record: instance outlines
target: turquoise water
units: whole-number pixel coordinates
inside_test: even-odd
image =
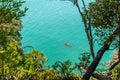
[[[76,7],[70,2],[66,2],[54,0],[27,0],[25,4],[29,9],[26,15],[23,19],[23,23],[24,27],[22,31],[21,31],[23,39],[22,40],[22,46],[31,46],[40,51],[45,53],[45,57],[46,56],[48,60],[47,64],[50,65],[54,63],[56,61],[62,61],[69,60],[73,62],[73,63],[78,62],[78,57],[84,52],[89,51],[89,47],[86,36],[84,30],[83,24],[80,16],[78,12]],[[71,47],[65,46],[64,43],[69,43],[73,46]],[[109,59],[109,57],[104,56],[103,60],[105,61]],[[32,49],[26,49],[25,51],[27,52],[31,50]],[[95,48],[97,52],[97,49],[100,47],[96,46]],[[109,55],[109,52],[105,54],[105,55]]]

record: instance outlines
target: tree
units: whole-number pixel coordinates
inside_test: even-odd
[[[20,46],[20,42],[19,42],[21,38],[20,32],[19,31],[21,30],[21,26],[22,27],[20,18],[25,15],[25,13],[27,10],[27,8],[24,8],[22,11],[21,7],[24,2],[25,1],[19,0],[20,1],[12,0],[0,0],[0,70],[1,78],[2,80],[9,79],[13,76],[10,74],[13,74],[15,69],[20,65],[16,65],[21,61],[21,57],[19,52],[18,51]]]
[[[81,78],[77,75],[74,73],[73,72],[76,68],[76,66],[72,66],[71,62],[68,60],[64,62],[61,62],[59,61],[55,62],[54,66],[53,64],[53,70],[54,68],[55,72],[59,73],[60,77],[61,80],[81,80]]]
[[[19,33],[20,29],[21,31],[22,25],[20,18],[25,15],[25,11],[26,12],[28,8],[24,8],[22,11],[21,8],[22,4],[26,1],[18,0],[20,1],[12,0],[0,0],[0,49],[1,47],[4,48],[7,46],[7,42],[8,43],[15,40],[19,41],[21,38],[20,31]]]
[[[45,57],[43,52],[40,52],[36,50],[33,50],[33,51],[27,54],[22,55],[24,56],[24,62],[23,60],[24,64],[20,66],[22,66],[23,67],[24,71],[25,71],[21,77],[23,77],[23,75],[25,79],[31,79],[35,76],[40,72],[44,71],[44,67],[45,69],[44,65],[47,60],[46,57]]]
[[[87,69],[90,64],[90,60],[91,54],[87,52],[86,52],[82,54],[80,54],[82,55],[78,58],[80,62],[75,65],[79,68],[77,69],[80,70],[82,76],[84,72],[85,73]]]
[[[15,74],[15,72],[17,68],[17,67],[21,66],[18,64],[22,61],[22,57],[17,50],[17,47],[19,43],[16,41],[15,42],[9,43],[6,48],[7,49],[4,49],[0,48],[0,73],[1,77],[0,77],[2,80],[11,79]]]
[[[102,46],[98,51],[96,56],[94,60],[89,67],[87,71],[83,77],[83,80],[88,80],[96,68],[105,51],[109,50],[113,43],[117,43],[115,44],[120,45],[119,43],[120,29],[120,16],[119,14],[120,10],[119,5],[120,7],[120,2],[116,0],[111,0],[113,1],[107,0],[97,0],[94,2],[90,3],[89,9],[88,10],[89,14],[91,17],[91,25],[94,26],[95,29],[98,37],[101,38],[103,38]],[[119,48],[119,46],[114,47],[117,48]],[[107,34],[108,35],[103,35],[103,34]]]
[[[83,6],[83,12],[82,12],[78,2],[78,0],[68,0],[70,1],[76,6],[82,18],[84,25],[88,40],[90,47],[91,52],[94,59],[90,66],[88,68],[86,72],[83,77],[83,80],[88,80],[92,75],[96,68],[104,53],[112,47],[113,49],[118,48],[120,48],[120,14],[119,16],[120,12],[120,1],[116,0],[95,0],[95,2],[91,2],[87,8],[84,1],[85,0],[82,0]],[[96,57],[94,57],[93,52],[94,54],[94,49],[93,45],[94,46],[92,34],[95,34],[91,31],[94,30],[95,32],[96,37],[95,40],[97,40],[99,44],[100,46],[101,44],[101,48],[98,51]],[[119,56],[120,58],[120,55]]]
[[[17,20],[21,20],[19,19],[23,16],[25,16],[25,12],[26,12],[28,8],[24,8],[22,11],[21,8],[22,4],[26,2],[22,0],[17,1],[15,0],[0,0],[0,24],[4,23],[8,23],[12,22],[13,19]],[[4,17],[3,18],[3,16],[4,16]]]
[[[84,8],[85,13],[82,12],[78,2],[78,0],[60,0],[63,1],[71,1],[77,8],[79,13],[82,18],[84,25],[85,30],[88,41],[89,42],[90,52],[94,60],[95,57],[94,50],[93,35],[92,34],[92,28],[90,22],[91,24],[90,20],[91,22],[90,18],[91,17],[87,15],[88,13],[86,9],[86,6],[84,0],[82,0],[83,6],[83,10]]]

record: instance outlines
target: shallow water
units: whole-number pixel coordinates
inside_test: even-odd
[[[78,62],[78,58],[83,52],[87,52],[89,51],[89,47],[86,36],[84,31],[84,27],[80,16],[78,12],[76,7],[70,2],[66,1],[66,2],[61,1],[49,0],[29,0],[28,2],[27,0],[25,4],[29,9],[25,17],[23,17],[23,23],[24,27],[22,31],[21,31],[23,39],[22,40],[22,46],[31,46],[40,51],[44,52],[48,60],[47,64],[50,65],[51,65],[56,61],[62,61],[69,60],[73,62],[73,63]],[[108,60],[111,56],[106,56],[111,54],[108,51],[103,58],[102,60],[104,61]],[[63,44],[68,43],[72,45],[72,47],[68,47]],[[32,50],[32,49],[26,49],[25,52],[28,52]],[[99,47],[97,46],[96,46],[95,47],[96,52]]]

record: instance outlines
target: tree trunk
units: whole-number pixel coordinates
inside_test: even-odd
[[[96,56],[91,64],[88,68],[87,72],[84,74],[83,79],[84,80],[89,80],[89,79],[94,71],[95,71],[96,68],[103,55],[105,51],[109,49],[109,45],[107,44],[105,44],[98,52]]]
[[[78,2],[77,0],[76,3],[77,4],[75,4],[79,12],[80,16],[81,16],[84,23],[85,30],[89,44],[90,48],[91,56],[92,54],[93,60],[95,58],[93,46],[93,39],[91,30],[90,19],[87,14],[87,10],[86,13],[87,18],[86,20],[83,14],[80,9]],[[85,4],[83,0],[82,0],[85,10],[86,10]],[[87,23],[87,21],[88,21],[88,22]]]
[[[91,76],[95,70],[103,55],[105,51],[109,49],[109,45],[110,46],[112,42],[120,32],[120,27],[118,27],[113,33],[113,34],[109,36],[107,40],[105,42],[102,48],[98,49],[100,50],[98,51],[96,56],[91,64],[88,68],[88,69],[84,75],[83,76],[83,80],[89,80]]]

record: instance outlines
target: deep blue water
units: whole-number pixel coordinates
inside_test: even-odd
[[[78,62],[78,58],[83,52],[87,52],[89,51],[89,47],[84,28],[81,18],[78,12],[76,7],[70,2],[66,1],[67,2],[56,0],[27,0],[25,4],[29,9],[27,12],[25,17],[23,17],[23,23],[24,27],[21,32],[22,34],[23,39],[22,40],[22,46],[31,46],[40,51],[45,53],[45,57],[46,56],[48,60],[47,64],[50,65],[59,60],[59,61],[63,61],[68,60],[68,59],[74,63],[74,62]],[[108,51],[103,58],[102,60],[105,61],[109,59],[111,54]],[[71,47],[65,46],[64,43],[69,43],[73,46]],[[25,50],[25,52],[32,51],[29,48]],[[95,47],[96,52],[99,47],[97,46],[96,46]]]

